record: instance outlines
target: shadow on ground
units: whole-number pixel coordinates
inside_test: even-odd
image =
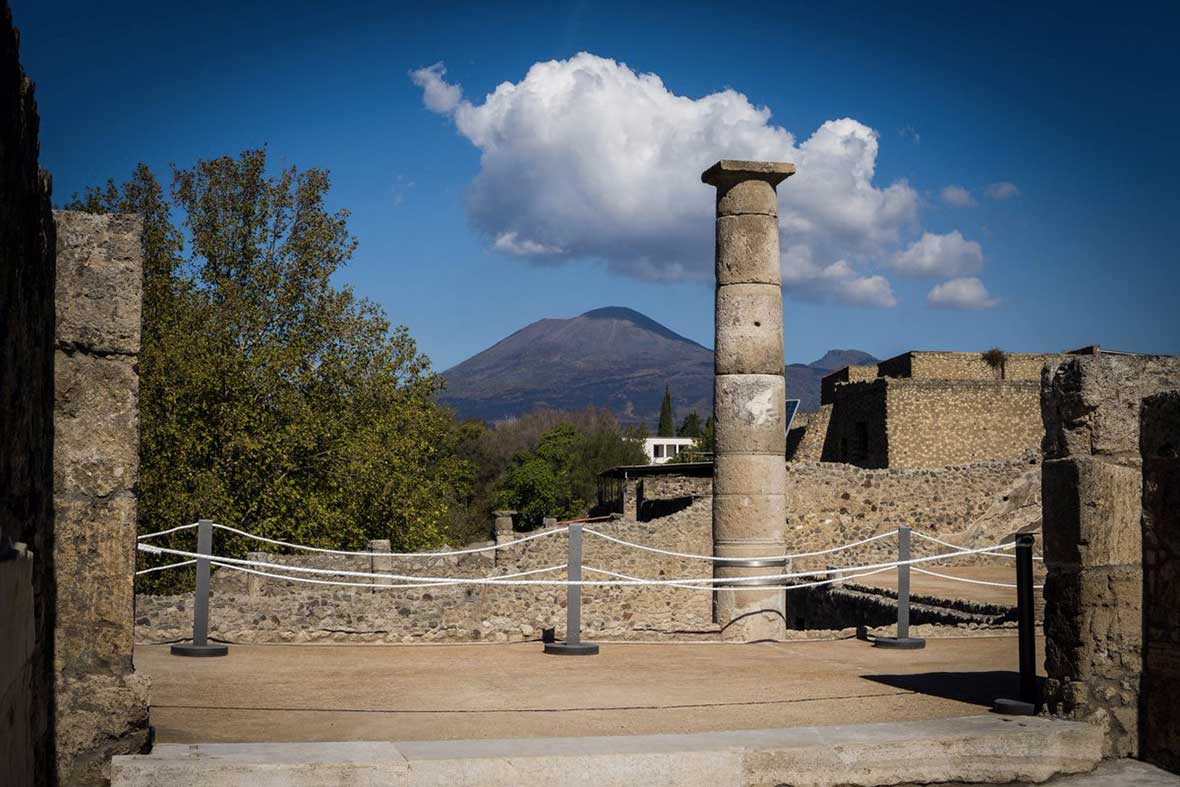
[[[1017,671],[1002,670],[998,671],[950,672],[934,672],[910,674],[885,674],[860,676],[865,679],[889,686],[928,695],[987,707],[991,707],[997,698],[1014,698],[1019,696],[1019,675]]]

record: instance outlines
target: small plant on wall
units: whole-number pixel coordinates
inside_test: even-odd
[[[1006,379],[1006,362],[1008,357],[1007,353],[998,348],[993,348],[981,354],[981,358],[996,372],[1001,380]]]

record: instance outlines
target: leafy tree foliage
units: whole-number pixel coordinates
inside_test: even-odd
[[[495,500],[497,506],[514,509],[521,512],[521,522],[527,529],[541,525],[544,517],[571,518],[585,515],[594,502],[597,492],[597,475],[611,466],[646,463],[646,456],[639,442],[622,433],[608,412],[590,410],[598,419],[597,427],[585,428],[570,420],[563,420],[542,434],[533,447],[517,452],[503,473]]]
[[[677,436],[682,437],[686,437],[699,438],[702,433],[703,426],[699,415],[695,411],[689,413],[683,420],[680,426],[677,430]]]
[[[659,416],[658,437],[671,437],[675,435],[675,428],[673,408],[669,387],[666,385]]]
[[[319,546],[356,548],[372,538],[390,538],[397,549],[422,549],[442,544],[448,528],[450,501],[468,493],[475,469],[455,451],[460,434],[433,398],[442,384],[404,327],[393,328],[377,306],[331,284],[330,277],[348,262],[357,245],[347,228],[348,211],[330,212],[324,204],[330,181],[325,170],[288,168],[268,175],[265,150],[250,150],[237,157],[200,161],[188,169],[173,168],[170,201],[148,166],[138,166],[127,183],[90,190],[70,207],[95,212],[136,212],[145,215],[144,329],[140,362],[141,435],[139,528],[144,533],[207,517],[263,535]],[[176,571],[146,575],[147,586],[183,586],[186,578]],[[241,554],[255,545],[218,534],[218,553]],[[192,532],[177,535],[172,544],[191,547]]]

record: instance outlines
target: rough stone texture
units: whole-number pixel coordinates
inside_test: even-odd
[[[557,628],[561,637],[565,621],[565,589],[545,586],[468,586],[409,589],[367,588],[324,588],[214,568],[210,606],[210,637],[233,642],[303,642],[520,641],[539,637],[543,628]],[[640,639],[715,637],[711,593],[673,588],[589,587],[583,589],[583,638]],[[587,525],[593,529],[627,541],[690,554],[712,553],[709,478],[644,479],[643,499],[632,507],[659,515],[645,521],[619,518]],[[568,539],[559,533],[496,551],[424,560],[392,557],[253,554],[253,558],[281,564],[368,572],[378,559],[389,573],[421,576],[482,577],[565,564]],[[646,578],[709,577],[710,567],[706,562],[634,550],[587,534],[584,538],[583,565]],[[143,641],[165,641],[187,637],[192,625],[192,593],[178,596],[140,596],[137,600],[138,635]],[[529,578],[565,579],[564,570]],[[600,578],[586,570],[586,579]]]
[[[4,449],[0,454],[0,783],[25,785],[53,783],[52,697],[53,675],[52,661],[54,596],[52,463],[53,445],[54,226],[50,206],[50,176],[39,168],[38,117],[32,82],[25,76],[19,61],[19,38],[6,0],[0,0],[0,423],[4,432]]]
[[[787,437],[787,458],[792,461],[817,462],[821,461],[825,442],[830,426],[833,404],[822,404],[815,413],[796,412],[792,425]]]
[[[1141,445],[1143,460],[1143,545],[1144,647],[1143,700],[1140,707],[1142,758],[1180,774],[1180,392],[1173,391],[1144,399],[1141,416]]]
[[[114,765],[116,787],[180,784],[213,787],[342,784],[378,784],[404,786],[458,784],[515,787],[522,784],[584,785],[627,787],[638,784],[684,787],[771,787],[775,785],[834,787],[975,782],[993,784],[1044,781],[1059,774],[1085,773],[1101,760],[1101,737],[1086,725],[986,715],[926,721],[663,735],[376,743],[345,743],[161,745],[148,757],[119,757]]]
[[[104,216],[61,211],[56,213],[58,266],[56,286],[57,338],[54,425],[55,570],[59,578],[55,646],[57,770],[61,783],[73,785],[106,784],[111,755],[143,751],[147,745],[147,678],[134,673],[131,657],[134,637],[134,577],[136,530],[136,487],[138,468],[138,378],[135,367],[139,345],[140,302],[142,291],[142,221],[136,216]]]
[[[968,380],[991,381],[1002,379],[1013,381],[1040,381],[1043,366],[1059,356],[1042,353],[1008,353],[1002,371],[992,366],[982,358],[982,353],[956,352],[911,351],[879,363],[877,367],[879,376],[937,380]]]
[[[702,174],[702,181],[716,187],[716,272],[714,421],[716,430],[715,465],[723,485],[750,469],[745,455],[764,454],[785,459],[786,435],[783,329],[776,186],[796,171],[793,164],[722,160]],[[773,483],[782,479],[776,471],[755,490],[738,494],[717,487],[713,501],[713,549],[717,557],[744,557],[782,554],[786,489]],[[783,591],[746,589],[716,592],[715,614],[725,638],[738,640],[778,639],[785,630]],[[714,568],[716,578],[774,573],[763,567],[735,567],[717,563]],[[743,457],[741,469],[735,472],[727,466],[736,457]]]
[[[1104,729],[1107,756],[1133,756],[1139,749],[1139,714],[1143,629],[1142,500],[1140,418],[1141,400],[1155,393],[1180,386],[1180,358],[1100,354],[1065,356],[1048,364],[1042,374],[1041,405],[1044,427],[1043,522],[1046,544],[1045,622],[1047,682],[1045,696],[1049,712],[1068,718],[1088,721]]]

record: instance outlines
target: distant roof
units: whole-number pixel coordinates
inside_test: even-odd
[[[713,477],[713,462],[693,462],[691,463],[668,463],[656,465],[636,465],[612,467],[599,473],[600,477],[624,479],[649,476],[668,475],[680,475],[692,477]]]

